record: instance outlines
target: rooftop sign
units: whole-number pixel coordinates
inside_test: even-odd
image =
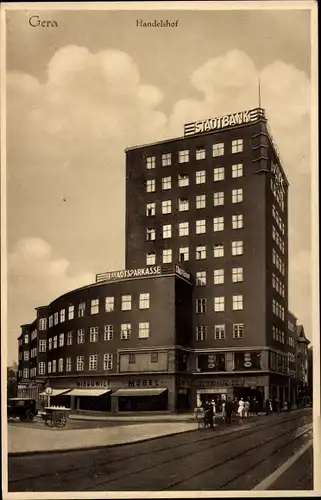
[[[256,108],[254,109],[230,114],[214,118],[207,119],[194,122],[190,123],[184,125],[184,136],[190,136],[198,134],[226,128],[245,124],[257,121],[261,118],[265,118],[264,110],[261,108]]]
[[[191,275],[183,269],[176,265],[172,265],[168,266],[151,266],[142,268],[113,271],[102,273],[96,275],[96,283],[103,282],[109,282],[113,281],[126,280],[140,277],[150,277],[163,275],[170,274],[176,274],[190,281]]]

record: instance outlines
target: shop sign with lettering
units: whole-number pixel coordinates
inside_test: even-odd
[[[191,276],[190,273],[187,272],[182,269],[178,266],[176,264],[175,268],[175,272],[179,275],[188,280],[190,280]]]
[[[128,279],[136,277],[142,277],[160,275],[162,271],[160,266],[151,266],[149,267],[141,268],[125,270],[116,271],[108,272],[96,275],[96,282],[105,281],[113,281],[121,279]]]
[[[259,381],[260,380],[251,378],[251,379],[236,378],[234,379],[216,379],[204,381],[199,382],[198,386],[203,387],[228,386],[246,386],[246,387],[250,386],[255,386],[259,385]]]
[[[104,388],[109,387],[110,383],[110,381],[106,380],[96,381],[98,380],[84,380],[82,381],[77,381],[77,387],[95,387]]]
[[[131,387],[159,387],[159,383],[158,380],[149,380],[143,379],[145,380],[129,380],[128,382],[128,386]]]
[[[184,125],[184,136],[189,136],[221,129],[235,126],[257,121],[261,118],[264,118],[264,110],[260,108],[256,108],[254,109],[230,114],[214,118],[207,119],[189,123]]]

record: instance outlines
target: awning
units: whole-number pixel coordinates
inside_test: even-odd
[[[111,389],[93,389],[87,388],[89,389],[73,389],[69,391],[67,395],[70,396],[100,396],[111,392]]]
[[[142,389],[120,389],[114,392],[112,396],[155,396],[159,395],[167,390],[167,388],[146,388]]]
[[[53,397],[56,396],[61,395],[69,391],[71,389],[52,389],[52,393],[47,396]],[[41,396],[45,396],[47,395],[45,391],[42,392],[38,394]]]

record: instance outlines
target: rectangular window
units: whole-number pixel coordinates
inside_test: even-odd
[[[149,309],[150,307],[150,294],[148,293],[141,293],[139,296],[139,309]]]
[[[53,360],[52,363],[52,372],[55,373],[56,373],[56,363],[57,365],[56,360]]]
[[[74,307],[75,306],[71,305],[69,306],[68,307],[68,320],[70,320],[74,319]]]
[[[170,224],[168,225],[163,225],[162,228],[162,233],[163,239],[170,238],[172,237],[172,228]]]
[[[65,309],[62,309],[60,312],[60,322],[64,322],[65,320]]]
[[[203,325],[198,325],[196,328],[196,340],[199,341],[206,341],[207,339],[207,326]]]
[[[156,211],[156,204],[154,203],[147,203],[146,206],[146,216],[154,216]]]
[[[243,310],[243,295],[233,295],[232,300],[232,309],[235,310]]]
[[[238,229],[243,228],[243,214],[235,214],[237,215],[232,215],[232,229]]]
[[[213,220],[213,230],[214,232],[223,231],[224,229],[224,217],[215,217]]]
[[[76,370],[79,371],[83,371],[84,369],[84,356],[77,356],[76,361]]]
[[[219,258],[224,256],[224,245],[222,244],[214,244],[213,248],[214,258]]]
[[[223,156],[224,154],[224,143],[215,143],[217,144],[213,144],[212,149],[212,153],[213,157]]]
[[[187,175],[178,175],[178,186],[180,187],[184,187],[189,186],[189,176]]]
[[[46,345],[47,341],[45,340],[39,340],[39,352],[46,352]]]
[[[179,163],[185,163],[189,162],[189,150],[183,150],[178,152],[178,159]]]
[[[171,177],[166,177],[162,178],[162,190],[167,190],[171,189]]]
[[[171,153],[166,153],[162,154],[162,166],[170,166],[171,164]]]
[[[214,328],[214,339],[217,340],[225,339],[225,325],[223,324],[219,325],[215,325]]]
[[[196,260],[201,260],[206,259],[206,246],[197,246],[196,249]]]
[[[149,179],[151,180],[147,180],[146,185],[146,192],[155,192],[155,190],[156,184],[155,179]]]
[[[104,341],[109,341],[113,340],[114,326],[112,325],[105,325],[104,330]]]
[[[233,241],[232,244],[232,255],[242,255],[243,253],[243,241]]]
[[[223,312],[225,309],[225,297],[214,297],[214,311],[217,312]]]
[[[244,338],[244,324],[242,323],[234,323],[233,326],[233,338],[237,339],[240,338]]]
[[[243,190],[242,188],[240,189],[236,189],[232,190],[232,203],[239,203],[243,201]]]
[[[53,315],[49,316],[49,327],[50,329],[53,325],[53,316],[51,316]]]
[[[132,299],[131,295],[122,295],[121,298],[121,309],[122,311],[131,310],[132,306]]]
[[[159,356],[157,352],[155,353],[151,353],[151,355],[150,359],[151,363],[156,364],[154,363],[158,363],[158,360]]]
[[[98,314],[99,312],[99,299],[92,299],[91,302],[91,315]]]
[[[156,256],[155,252],[151,252],[146,254],[146,265],[155,265],[156,263]]]
[[[79,329],[77,332],[77,343],[80,344],[84,343],[85,341],[85,333],[84,329]]]
[[[90,327],[89,332],[89,338],[90,342],[98,342],[99,338],[99,327],[97,326],[95,327]]]
[[[217,269],[215,270],[214,271],[214,284],[224,284],[224,269]]]
[[[24,368],[23,371],[23,378],[28,379],[29,377],[29,370],[28,368]]]
[[[196,312],[197,314],[201,314],[206,312],[206,307],[207,303],[206,298],[197,298],[196,301]]]
[[[49,338],[48,343],[48,350],[51,350],[52,348],[52,338]]]
[[[147,157],[146,160],[146,168],[149,169],[154,169],[156,166],[156,160],[155,156],[151,156],[153,157]]]
[[[63,358],[60,358],[58,361],[58,370],[59,372],[63,372]]]
[[[179,236],[188,236],[189,234],[189,223],[187,222],[182,222],[180,223],[179,224]]]
[[[143,338],[148,338],[149,336],[150,327],[149,326],[149,322],[139,322],[139,331],[138,336],[140,339]]]
[[[162,214],[170,214],[172,210],[172,201],[170,200],[166,200],[162,202]]]
[[[238,153],[243,151],[243,139],[232,140],[232,153]]]
[[[199,209],[206,208],[206,195],[204,194],[202,195],[197,195],[196,198],[196,209]]]
[[[224,167],[218,167],[214,168],[214,182],[220,181],[224,180],[225,176],[225,172]]]
[[[85,313],[85,310],[86,306],[85,302],[83,302],[79,304],[78,309],[78,317],[83,317]]]
[[[243,175],[243,164],[241,163],[237,164],[232,165],[232,178],[236,178],[244,176]]]
[[[189,209],[189,200],[187,199],[180,198],[178,201],[178,207],[179,211],[188,211]]]
[[[179,261],[181,262],[188,261],[189,259],[189,247],[182,247],[180,248],[179,249]]]
[[[96,354],[94,355],[90,355],[89,358],[89,371],[96,371],[98,368],[98,355]]]
[[[67,332],[67,345],[72,345],[73,333],[74,332],[71,331]]]
[[[196,184],[202,184],[206,182],[206,171],[204,170],[200,171],[197,171],[196,174]]]
[[[57,312],[55,313],[54,314],[54,325],[57,325],[59,322],[59,313]]]
[[[29,351],[24,351],[24,359],[25,361],[29,360]]]
[[[59,347],[63,347],[64,345],[64,333],[61,333],[59,336]]]
[[[156,238],[156,230],[152,228],[147,228],[146,231],[146,241],[154,241]]]
[[[58,336],[54,336],[53,341],[53,347],[54,349],[58,347]]]
[[[46,371],[46,362],[45,364],[42,360],[38,365],[38,371],[39,375],[45,375]]]
[[[202,234],[206,233],[206,220],[196,220],[196,234]]]
[[[212,194],[214,195],[213,196],[214,206],[220,206],[224,205],[224,192],[216,192]]]
[[[47,369],[49,375],[52,371],[52,364],[49,360],[48,364],[48,368]]]
[[[206,158],[206,153],[205,148],[197,148],[196,151],[196,160],[201,160]]]
[[[170,249],[164,249],[162,253],[162,262],[165,263],[171,263],[172,261],[172,250]]]
[[[207,278],[206,271],[199,271],[197,272],[196,273],[196,286],[205,286],[207,281]]]
[[[239,268],[233,268],[232,271],[232,282],[234,283],[238,282],[242,282],[243,280],[243,268],[241,267],[237,267]]]
[[[121,340],[131,339],[131,324],[125,323],[127,324],[121,324]]]
[[[72,370],[72,359],[73,358],[69,357],[67,358],[66,359],[66,372],[71,372]]]
[[[136,358],[135,354],[129,354],[129,364],[135,364],[136,362]]]
[[[114,311],[115,303],[115,298],[113,297],[105,297],[105,311],[108,312],[112,312]]]
[[[104,369],[105,371],[112,370],[113,364],[113,354],[111,353],[105,353],[104,356],[103,361],[104,365]]]
[[[39,330],[46,330],[47,328],[47,320],[46,318],[42,318],[40,319],[39,320]]]

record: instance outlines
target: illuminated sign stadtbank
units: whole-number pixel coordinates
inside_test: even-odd
[[[222,116],[198,121],[190,123],[184,125],[184,136],[189,136],[193,135],[217,130],[221,129],[245,124],[257,121],[261,118],[265,117],[263,108],[256,108],[254,109],[230,114]]]

